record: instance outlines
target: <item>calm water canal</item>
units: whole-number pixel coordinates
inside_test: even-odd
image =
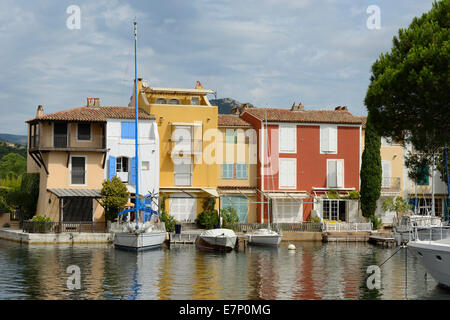
[[[198,251],[193,245],[179,245],[138,254],[116,250],[112,245],[81,245],[29,246],[0,240],[0,299],[211,299],[234,299],[238,300],[257,299],[289,300],[308,299],[450,299],[450,292],[437,286],[431,276],[424,277],[425,271],[413,254],[409,252],[407,269],[408,287],[405,293],[405,255],[404,248],[381,267],[381,290],[369,291],[366,287],[366,270],[369,265],[380,265],[394,253],[396,249],[384,249],[364,243],[296,243],[297,251],[287,250],[287,244],[283,243],[279,248],[268,248],[250,247],[245,251],[217,254]],[[81,271],[81,290],[68,290],[66,268],[71,265],[78,265]]]

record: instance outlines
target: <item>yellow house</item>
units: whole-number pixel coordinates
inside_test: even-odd
[[[218,148],[222,153],[216,158],[221,158],[217,165],[218,187],[219,193],[221,197],[221,208],[234,207],[238,214],[240,222],[257,223],[257,218],[256,214],[257,192],[256,132],[250,124],[238,116],[238,114],[218,114],[218,124],[220,136],[218,140]]]
[[[28,120],[28,150],[27,169],[29,173],[36,172],[40,174],[40,188],[36,215],[49,217],[55,222],[104,222],[104,210],[97,200],[102,197],[100,193],[105,176],[105,163],[108,150],[106,145],[107,133],[107,119],[134,119],[134,109],[126,107],[112,107],[100,106],[99,98],[88,98],[86,106],[44,115],[43,106],[39,106],[35,119]],[[152,120],[154,117],[140,111],[139,118]]]
[[[157,88],[148,86],[142,79],[138,79],[138,106],[156,117],[160,142],[160,198],[167,197],[165,204],[166,210],[180,222],[194,222],[198,214],[202,212],[202,205],[206,198],[216,198],[216,208],[218,208],[217,177],[217,166],[215,160],[215,138],[217,134],[218,107],[210,104],[207,94],[213,94],[215,91],[204,89],[198,81],[195,89],[169,88]],[[128,106],[134,106],[134,93]]]
[[[402,144],[388,141],[386,138],[382,137],[381,142],[380,152],[382,163],[382,176],[381,195],[377,202],[376,214],[380,217],[385,224],[392,224],[396,212],[385,212],[382,208],[382,204],[388,197],[404,197],[404,187],[405,183],[404,178],[404,148]],[[361,140],[362,146],[361,150],[364,151],[364,142],[366,123],[367,117],[361,117],[363,121],[362,132],[362,138]]]

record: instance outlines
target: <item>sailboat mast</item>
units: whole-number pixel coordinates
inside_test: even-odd
[[[135,119],[135,165],[136,199],[135,203],[136,217],[136,229],[138,229],[139,217],[140,206],[139,193],[139,164],[138,141],[138,94],[137,71],[137,22],[135,18],[134,23],[134,40],[135,62]]]

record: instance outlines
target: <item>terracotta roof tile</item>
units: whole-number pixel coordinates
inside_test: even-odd
[[[221,126],[228,127],[251,127],[251,124],[250,124],[241,118],[237,115],[231,114],[219,114],[218,117],[218,126],[221,127]]]
[[[362,122],[361,117],[354,116],[349,112],[345,110],[316,110],[294,111],[287,109],[261,108],[252,108],[244,111],[263,121],[265,120],[265,114],[267,114],[267,121],[276,122],[294,122],[317,123],[329,123],[352,124],[361,124]]]
[[[28,122],[48,120],[63,121],[77,121],[100,122],[106,122],[107,119],[134,119],[135,115],[134,108],[113,106],[102,106],[97,108],[84,106],[82,107],[56,112],[57,113],[46,114],[28,121]],[[154,120],[155,116],[149,114],[140,108],[139,113],[139,119]]]

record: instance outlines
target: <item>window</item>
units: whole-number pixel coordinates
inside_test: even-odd
[[[282,189],[291,189],[296,188],[296,176],[297,178],[296,169],[296,159],[291,159],[283,158],[285,159],[280,158],[279,161],[279,188]]]
[[[78,157],[72,156],[71,159],[71,184],[73,185],[77,184],[81,185],[85,185],[86,183],[86,158],[84,157]]]
[[[121,122],[121,139],[135,139],[135,122]]]
[[[391,163],[390,161],[382,160],[382,188],[391,188],[392,185],[391,180],[392,180],[391,173]]]
[[[229,144],[237,144],[237,131],[234,129],[226,129],[226,143]]]
[[[247,198],[238,196],[225,196],[221,198],[221,207],[222,209],[231,207],[235,209],[237,214],[239,217],[239,222],[248,222],[248,202]]]
[[[77,130],[77,139],[81,141],[87,141],[91,140],[91,124],[89,123],[78,123]]]
[[[191,104],[194,105],[200,105],[200,98],[198,97],[192,97],[191,100]]]
[[[233,179],[234,175],[234,165],[231,163],[223,163],[222,166],[222,178],[225,179]]]
[[[67,148],[68,144],[67,125],[67,123],[59,123],[55,122],[53,128],[53,139],[54,147],[57,148]]]
[[[302,201],[300,200],[294,201],[296,200],[286,200],[274,200],[273,209],[274,207],[273,218],[274,222],[281,223],[294,223],[302,221]]]
[[[192,183],[192,166],[191,159],[189,158],[175,158],[174,161],[174,181],[176,186],[190,186]]]
[[[169,104],[177,105],[181,103],[180,102],[178,99],[170,99],[169,102]]]
[[[322,203],[322,218],[327,220],[331,220],[338,221],[336,220],[346,221],[346,205],[345,201],[341,200],[323,200]]]
[[[150,165],[149,161],[142,161],[142,163],[141,167],[142,171],[146,171],[150,170]]]
[[[344,188],[344,160],[327,160],[327,188]]]
[[[296,151],[296,125],[284,125],[284,124],[279,126],[279,152],[282,153],[295,153]]]
[[[337,126],[335,125],[321,125],[320,128],[320,153],[337,153]]]
[[[417,185],[429,185],[429,166],[422,166],[424,167],[420,167],[417,171],[418,178],[416,182]]]
[[[248,177],[248,164],[242,163],[237,163],[236,166],[236,179],[247,179]]]
[[[129,158],[125,157],[117,157],[116,162],[116,176],[123,182],[127,183],[129,180]]]
[[[157,100],[156,98],[156,104],[166,104],[166,102],[167,104],[166,99],[162,98],[158,98]]]

